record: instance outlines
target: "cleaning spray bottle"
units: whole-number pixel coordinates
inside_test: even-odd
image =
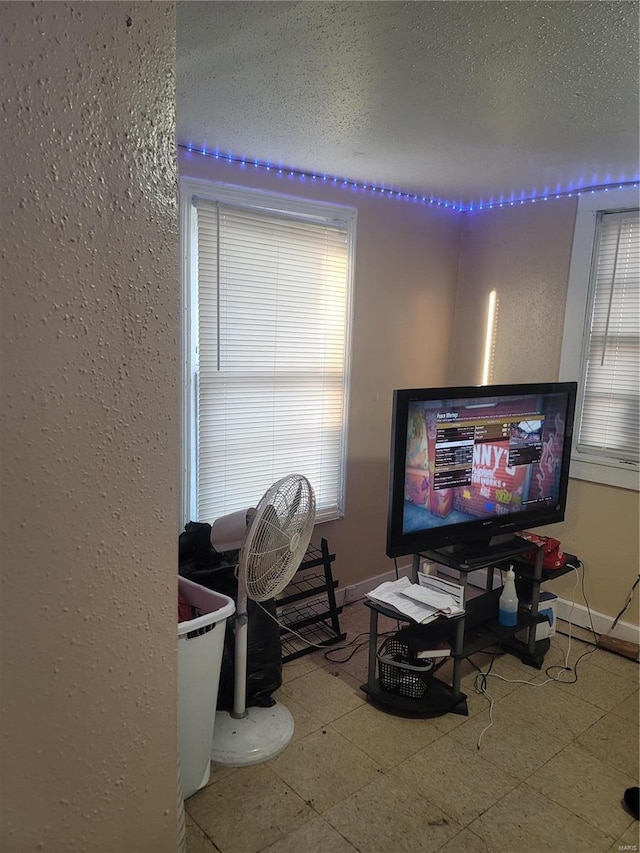
[[[513,566],[510,566],[505,577],[503,589],[499,601],[498,620],[499,624],[509,627],[517,625],[518,619],[518,600],[515,587],[515,575],[513,570]]]

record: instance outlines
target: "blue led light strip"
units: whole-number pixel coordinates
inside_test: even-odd
[[[353,191],[365,192],[371,195],[438,207],[446,208],[460,212],[470,212],[498,208],[506,208],[563,198],[577,197],[583,194],[638,187],[638,180],[614,182],[545,193],[517,198],[511,197],[485,201],[467,203],[443,199],[423,194],[414,194],[381,185],[355,181],[336,176],[278,165],[256,159],[237,156],[187,144],[178,143],[178,147],[191,153],[209,157],[245,168],[263,170],[279,175],[304,181],[329,184]]]

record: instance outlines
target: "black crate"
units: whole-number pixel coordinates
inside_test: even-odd
[[[380,686],[383,690],[410,698],[421,699],[427,692],[434,669],[434,660],[418,658],[410,651],[409,646],[393,637],[388,637],[382,644],[377,654]]]

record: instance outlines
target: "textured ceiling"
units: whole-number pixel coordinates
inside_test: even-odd
[[[469,203],[513,194],[531,196],[545,192],[638,179],[638,4],[634,2],[382,2],[261,2],[178,2],[178,142],[284,165]]]

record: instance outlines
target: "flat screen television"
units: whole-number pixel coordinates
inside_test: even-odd
[[[389,557],[439,550],[467,562],[511,548],[516,532],[564,520],[576,394],[576,382],[547,383],[395,390],[393,399],[391,456],[386,550]]]

